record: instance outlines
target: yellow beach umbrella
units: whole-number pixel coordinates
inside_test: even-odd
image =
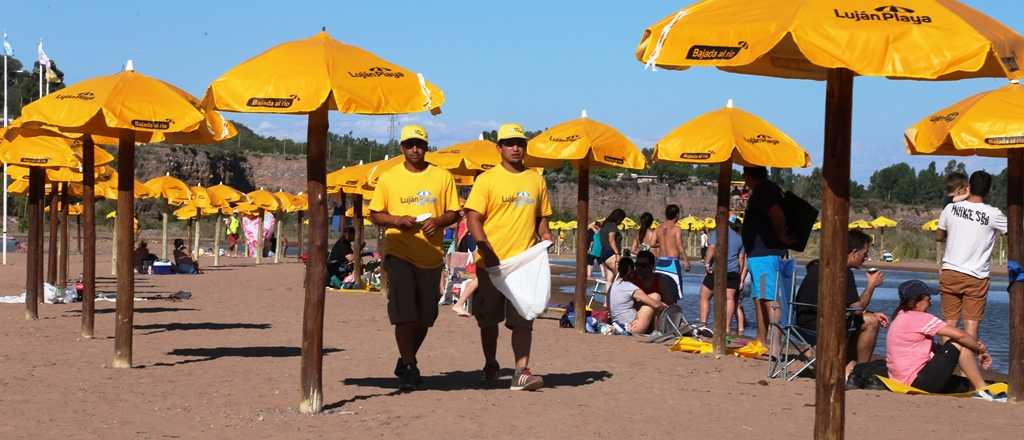
[[[208,208],[213,206],[212,201],[208,193],[207,189],[199,185],[197,185],[189,188],[191,195],[191,201],[194,206],[201,208]]]
[[[212,205],[220,207],[224,207],[228,206],[232,203],[238,202],[246,198],[245,194],[227,185],[221,183],[207,188],[206,191]]]
[[[933,113],[905,131],[905,139],[909,153],[917,155],[971,156],[1006,157],[1010,149],[1024,148],[1024,88],[1016,79],[1009,84],[998,89],[974,95]]]
[[[101,196],[109,200],[118,200],[118,173],[114,171],[109,179],[103,181],[97,182],[95,186],[96,190],[96,194]],[[159,192],[151,188],[144,183],[136,179],[133,179],[133,195],[135,199],[144,199],[161,197]]]
[[[366,178],[370,169],[370,165],[360,164],[341,168],[326,175],[327,192],[333,194],[341,192],[352,194],[363,194],[367,191],[364,188],[367,182]]]
[[[880,229],[896,227],[898,224],[896,221],[891,219],[884,216],[880,216],[870,221],[872,227]]]
[[[639,230],[639,225],[635,221],[628,217],[626,217],[619,225],[618,229],[623,230]]]
[[[677,224],[680,228],[688,230],[695,228],[693,227],[703,226],[703,222],[702,220],[691,215],[683,218],[677,221]]]
[[[711,66],[733,72],[789,78],[827,80],[823,202],[823,238],[833,246],[822,247],[822,267],[835,268],[822,273],[822,286],[844,284],[846,225],[849,218],[849,172],[853,85],[854,75],[945,80],[979,77],[1024,77],[1018,63],[1024,56],[1024,39],[999,22],[955,1],[907,0],[890,6],[862,0],[771,1],[707,0],[683,8],[645,29],[636,51],[637,60],[653,68],[685,69],[694,66]],[[815,436],[822,438],[841,437],[845,400],[843,396],[842,329],[845,306],[839,298],[822,297],[819,328],[829,329],[818,337],[819,368],[816,405],[835,409],[816,413]],[[1012,394],[1024,396],[1024,383]]]
[[[37,136],[28,137],[16,135],[12,141],[5,141],[6,135],[0,139],[0,161],[12,165],[18,165],[28,167],[63,168],[77,168],[81,165],[80,161],[73,148],[75,141],[69,139],[57,137]]]
[[[277,211],[281,209],[281,201],[272,193],[261,188],[247,194],[249,202],[258,208],[267,211]]]
[[[204,207],[200,206],[194,201],[190,200],[171,213],[179,220],[190,220],[198,218],[203,215],[212,215],[220,213],[220,208],[209,206]]]
[[[562,230],[564,227],[564,222],[560,221],[554,221],[549,223],[549,227],[552,231],[557,230]]]
[[[480,171],[484,171],[500,164],[502,159],[495,143],[485,140],[481,137],[477,140],[455,144],[436,151],[427,153],[426,160],[432,164],[448,170],[454,174],[472,175]]]
[[[805,167],[810,166],[810,157],[791,137],[761,118],[735,107],[731,99],[724,108],[701,115],[679,126],[654,145],[653,160],[660,161],[701,164],[737,163],[746,166],[778,167],[782,168]]]
[[[922,225],[921,230],[926,231],[933,232],[938,230],[938,224],[939,220],[938,219],[934,219],[929,221]]]
[[[234,212],[241,213],[247,215],[259,215],[259,208],[255,205],[247,201],[234,205]]]
[[[703,225],[704,229],[715,229],[717,225],[717,221],[713,218],[707,217],[703,219]]]
[[[188,202],[191,198],[191,191],[188,185],[181,180],[171,176],[167,174],[150,179],[145,182],[145,185],[164,199],[170,204],[176,206],[181,206]]]
[[[327,229],[324,165],[328,132],[328,111],[334,109],[344,113],[361,114],[398,114],[425,111],[439,113],[444,100],[444,93],[420,74],[384,60],[367,51],[334,40],[324,31],[310,38],[281,44],[236,66],[211,83],[204,100],[208,107],[221,110],[256,113],[308,114],[307,143],[307,173],[311,228],[304,314],[301,379],[302,400],[299,407],[301,413],[319,413],[322,408],[322,357],[323,305],[326,279]],[[362,261],[357,258],[354,269],[354,276],[359,280]],[[361,252],[361,242],[356,242],[356,253]]]
[[[308,197],[301,192],[293,196],[292,204],[293,208],[296,212],[307,211],[308,209]]]
[[[848,229],[872,229],[874,228],[870,222],[863,220],[857,220],[848,224]]]
[[[565,228],[570,230],[574,230],[578,228],[578,224],[576,220],[572,220],[565,223]]]
[[[647,165],[645,156],[629,139],[612,127],[589,118],[584,110],[580,118],[561,123],[548,129],[529,140],[526,153],[527,160],[536,164],[554,167],[560,166],[565,161],[570,161],[578,171],[577,219],[586,225],[588,219],[589,191],[589,170],[593,167],[603,167],[633,169],[644,169]],[[584,310],[586,284],[588,267],[583,264],[577,264],[574,303],[576,310]],[[586,257],[586,234],[576,234],[576,261],[584,261]],[[581,333],[585,330],[585,316],[578,313],[575,326]]]

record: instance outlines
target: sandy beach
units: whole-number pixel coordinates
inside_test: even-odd
[[[0,438],[492,438],[631,437],[642,431],[644,438],[741,436],[745,438],[810,438],[813,424],[814,382],[765,380],[767,365],[762,361],[683,354],[627,337],[584,335],[558,327],[555,319],[537,321],[532,367],[549,385],[536,393],[516,393],[503,388],[482,388],[478,381],[482,360],[475,323],[444,308],[419,357],[427,390],[397,394],[397,381],[391,373],[397,355],[381,294],[329,293],[326,306],[324,375],[325,415],[305,416],[297,413],[300,333],[302,265],[292,262],[254,267],[249,259],[222,259],[222,268],[208,268],[204,275],[136,276],[138,298],[187,290],[194,294],[190,301],[136,301],[134,369],[112,370],[114,303],[98,302],[95,340],[79,338],[80,304],[41,305],[39,321],[24,321],[23,304],[0,304],[0,364],[3,368]],[[948,397],[910,396],[872,391],[848,391],[846,430],[850,438],[1014,438],[1024,427],[1019,406]],[[14,254],[10,265],[0,268],[0,292],[11,295],[23,291],[24,254]],[[98,274],[109,275],[109,243],[100,243]],[[507,332],[503,332],[498,355],[504,367],[512,366]],[[99,291],[113,291],[113,278],[100,279]],[[79,272],[80,258],[72,256],[72,273]]]

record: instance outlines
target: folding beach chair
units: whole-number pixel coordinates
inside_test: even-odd
[[[812,366],[814,359],[805,355],[813,352],[813,344],[809,344],[805,336],[809,330],[795,328],[795,306],[807,306],[809,305],[796,303],[795,298],[797,292],[796,273],[796,263],[794,259],[787,259],[782,261],[776,284],[779,290],[776,296],[779,300],[780,306],[782,311],[779,322],[770,322],[768,340],[769,366],[768,376],[771,378],[782,377],[789,380]],[[790,377],[789,368],[798,361],[804,361],[803,366]],[[776,339],[780,339],[781,346],[776,346]]]
[[[608,306],[608,285],[606,281],[602,279],[597,279],[593,288],[590,293],[586,307],[587,310],[592,310],[592,304],[596,301],[603,306]]]

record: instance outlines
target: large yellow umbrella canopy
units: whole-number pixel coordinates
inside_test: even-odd
[[[292,203],[293,208],[295,212],[302,211],[308,211],[308,196],[300,192],[293,196]]]
[[[166,199],[169,204],[177,206],[183,205],[191,199],[191,191],[188,185],[184,182],[168,174],[150,179],[145,182],[146,187],[159,194],[159,197]]]
[[[199,185],[197,185],[189,188],[191,195],[190,202],[195,206],[201,208],[209,208],[213,205],[207,189]]]
[[[241,213],[247,215],[257,215],[259,212],[259,208],[255,205],[250,202],[246,201],[238,204],[234,206],[234,212]]]
[[[865,220],[857,220],[848,224],[848,229],[872,229],[874,228],[871,223]]]
[[[934,219],[929,221],[922,225],[921,229],[924,231],[928,231],[933,232],[938,230],[938,224],[939,220],[938,219]]]
[[[289,193],[282,190],[277,191],[279,192],[272,193],[279,202],[280,210],[286,213],[291,213],[296,211],[295,200],[295,195]]]
[[[703,114],[679,126],[654,145],[653,159],[657,161],[679,162],[703,164],[714,164],[729,161],[747,166],[781,167],[788,168],[809,166],[810,156],[789,136],[763,119],[733,106],[730,99],[725,108]]]
[[[261,188],[259,189],[248,193],[248,198],[251,203],[258,208],[268,211],[277,211],[282,208],[281,201],[272,193]]]
[[[118,186],[118,174],[114,170],[108,180],[97,182],[95,187],[95,191],[97,195],[110,200],[117,200]],[[142,199],[162,197],[159,191],[155,190],[139,180],[133,179],[133,195],[135,199]]]
[[[314,111],[327,101],[331,110],[356,114],[395,114],[439,109],[444,102],[444,93],[431,83],[424,80],[422,75],[384,60],[365,50],[339,42],[325,32],[321,32],[309,38],[281,44],[236,66],[211,83],[204,101],[221,110],[257,113],[277,113],[306,114]]]
[[[432,164],[448,170],[454,174],[469,175],[492,168],[502,162],[496,144],[481,137],[481,139],[455,144],[436,151],[427,153],[426,160]]]
[[[343,191],[350,194],[365,194],[367,191],[363,188],[367,182],[367,175],[371,167],[367,164],[353,165],[355,166],[344,167],[326,174],[326,184],[328,193],[333,194]]]
[[[218,214],[221,208],[209,206],[200,206],[194,200],[190,200],[172,212],[176,219],[184,221],[185,220],[195,219],[201,215],[211,215]]]
[[[896,227],[898,224],[896,221],[884,216],[880,216],[870,221],[871,226],[875,228],[880,229]]]
[[[227,185],[221,183],[207,188],[206,191],[211,203],[215,206],[222,207],[244,200],[247,196],[243,193]]]
[[[81,182],[82,175],[68,168],[46,167],[45,172],[47,182]],[[15,180],[27,180],[30,172],[30,167],[12,165],[8,167],[8,175]]]
[[[908,150],[912,154],[962,156],[976,155],[994,157],[1007,157],[1007,149],[1024,147],[1024,87],[1016,80],[1007,85],[994,90],[977,94],[936,112],[923,119],[904,132]]]
[[[971,77],[1022,77],[1017,64],[1024,56],[1024,39],[999,22],[957,2],[928,0],[904,0],[895,5],[866,0],[769,0],[754,2],[743,0],[708,0],[695,3],[657,22],[645,30],[636,51],[637,60],[650,65],[673,69],[683,69],[693,66],[714,66],[731,72],[790,78],[825,79],[828,68],[846,68],[859,75],[927,79],[955,79]]]
[[[695,228],[703,228],[703,220],[700,219],[691,215],[683,218],[677,221],[677,225],[681,228],[687,230],[695,230]]]
[[[135,132],[135,142],[153,142],[166,141],[166,133],[197,131],[206,119],[206,111],[198,106],[198,101],[186,92],[168,83],[136,72],[129,66],[129,70],[84,80],[38,100],[22,109],[22,125],[31,128],[35,127],[54,126],[65,132],[90,134],[119,138],[122,128]]]
[[[18,165],[27,167],[68,168],[79,168],[81,159],[76,155],[73,147],[76,141],[67,138],[43,136],[13,136],[12,141],[4,140],[11,135],[5,132],[5,136],[0,137],[0,161],[12,165]]]
[[[565,122],[550,128],[529,141],[527,155],[532,158],[557,161],[569,161],[578,166],[582,160],[592,166],[637,169],[644,169],[647,165],[645,156],[630,140],[614,128],[589,118],[584,112],[583,117]]]

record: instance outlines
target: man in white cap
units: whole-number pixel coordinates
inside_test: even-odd
[[[431,165],[424,160],[429,147],[427,133],[423,127],[409,124],[401,130],[400,147],[405,159],[402,165],[392,167],[381,175],[369,205],[370,219],[373,223],[386,228],[382,246],[383,268],[388,278],[388,316],[395,329],[395,336],[400,356],[394,371],[400,382],[400,388],[405,390],[414,389],[423,383],[415,356],[438,315],[439,288],[443,262],[442,240],[444,228],[458,220],[459,201],[454,180],[448,171]]]
[[[552,239],[547,219],[552,213],[544,177],[524,165],[527,143],[526,136],[521,126],[514,124],[504,124],[498,130],[498,149],[502,159],[501,164],[479,175],[464,206],[469,230],[476,241],[479,257],[478,266],[496,267],[501,261],[522,253],[534,245],[538,234],[543,241]],[[531,391],[543,387],[543,378],[533,375],[529,368],[533,321],[523,318],[493,284],[486,270],[477,270],[479,286],[473,298],[472,309],[480,328],[482,349],[485,357],[484,380],[492,382],[498,379],[500,368],[496,358],[497,341],[499,333],[498,324],[503,321],[512,332],[512,347],[515,358],[515,370],[510,389]]]

